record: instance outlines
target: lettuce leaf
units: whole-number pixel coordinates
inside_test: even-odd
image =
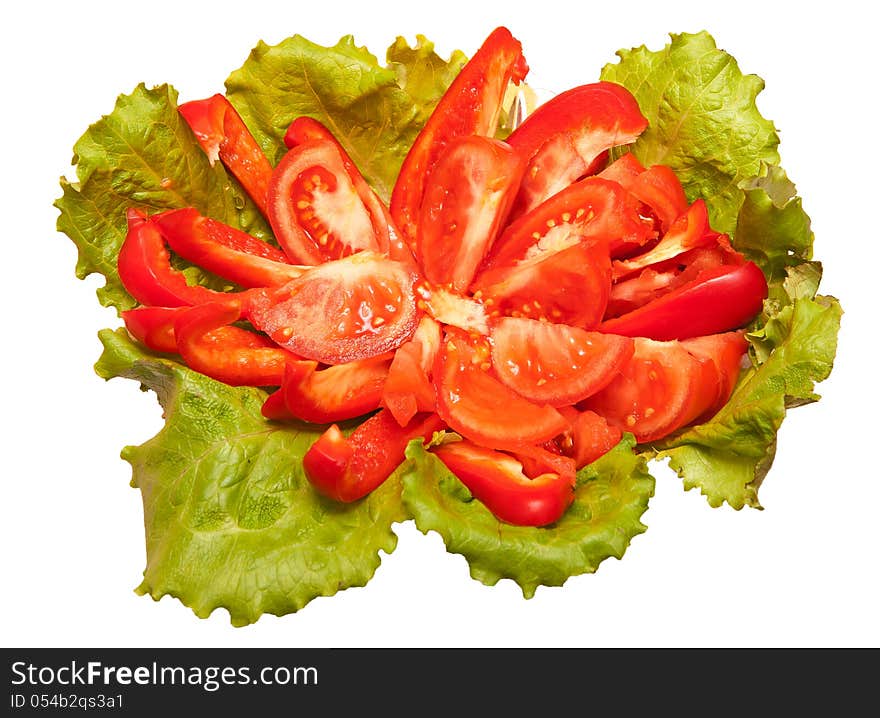
[[[398,541],[390,526],[407,518],[400,497],[400,479],[397,473],[362,501],[348,505],[324,499],[314,491],[302,472],[302,456],[320,434],[321,427],[268,423],[259,412],[266,393],[257,389],[231,387],[197,373],[173,360],[150,354],[131,342],[124,330],[103,330],[99,335],[105,349],[95,368],[102,378],[128,377],[155,391],[165,413],[165,428],[143,445],[125,447],[121,456],[132,465],[132,485],[142,491],[147,555],[144,580],[136,590],[157,600],[166,594],[177,597],[200,617],[207,617],[216,607],[226,608],[234,626],[255,622],[263,612],[281,615],[296,611],[317,596],[328,596],[349,587],[366,585],[380,563],[379,550],[391,554]]]
[[[333,47],[323,47],[296,35],[272,47],[260,41],[242,67],[232,73],[226,81],[227,97],[236,108],[274,165],[286,151],[283,137],[291,121],[298,116],[309,116],[325,124],[344,147],[364,176],[383,200],[387,201],[405,155],[438,100],[466,60],[460,52],[454,52],[447,62],[434,53],[432,44],[420,36],[414,49],[400,37],[388,51],[389,67],[384,67],[366,48],[356,46],[352,35],[345,36]]]
[[[633,452],[635,440],[627,434],[617,447],[578,473],[574,502],[560,520],[550,527],[540,528],[508,525],[495,518],[444,465],[438,458],[416,443],[410,445],[407,455],[411,462],[403,474],[403,499],[421,532],[436,531],[443,539],[449,551],[462,554],[469,563],[472,578],[492,586],[502,578],[510,578],[518,584],[526,598],[532,597],[538,585],[561,586],[571,576],[595,572],[602,561],[611,556],[621,559],[633,537],[645,531],[646,527],[640,520],[654,491],[655,482],[647,471],[645,459]]]

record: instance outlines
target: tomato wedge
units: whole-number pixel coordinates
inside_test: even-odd
[[[418,259],[425,277],[436,285],[451,285],[452,290],[461,293],[467,290],[481,262],[492,244],[510,209],[522,176],[523,163],[506,143],[485,137],[470,136],[453,139],[438,160],[426,184],[418,228]]]
[[[279,288],[252,290],[251,300],[246,309],[247,318],[258,329],[269,335],[276,343],[298,355],[325,364],[339,364],[375,356],[395,349],[412,336],[418,320],[413,290],[415,275],[404,265],[372,252],[364,251],[339,260],[331,261],[310,269],[300,277]]]
[[[304,267],[290,264],[282,251],[238,229],[199,214],[193,207],[163,212],[152,216],[172,250],[184,258],[216,274],[242,286],[251,288],[282,285],[298,277],[305,271]]]
[[[503,97],[510,82],[518,83],[526,76],[528,69],[520,42],[514,38],[508,29],[500,27],[494,30],[458,74],[440,100],[406,156],[392,192],[390,211],[408,244],[415,250],[420,210],[427,181],[441,154],[452,139],[469,135],[494,136],[497,128]]]
[[[275,399],[264,404],[263,415],[276,420],[292,418],[318,424],[340,421],[364,415],[378,409],[392,357],[387,354],[338,365],[319,370],[316,361],[290,361],[285,368],[280,390],[281,400]]]
[[[430,440],[435,432],[444,429],[444,424],[436,414],[419,414],[405,427],[401,427],[388,411],[380,410],[356,428],[350,436],[344,436],[337,425],[333,425],[312,445],[303,458],[303,468],[310,483],[322,494],[337,501],[350,502],[360,499],[381,485],[404,460],[406,448],[410,441],[419,438]]]
[[[441,342],[441,326],[429,316],[423,316],[411,340],[405,343],[395,351],[383,388],[382,403],[391,413],[402,427],[407,425],[416,413],[434,411],[436,400],[434,387],[430,380],[431,373]]]
[[[212,163],[219,158],[238,180],[262,211],[266,212],[269,182],[272,172],[271,164],[235,109],[221,93],[206,99],[188,102],[179,106],[178,110],[192,130]]]
[[[597,170],[596,161],[611,147],[633,143],[648,125],[631,93],[620,85],[608,82],[598,82],[573,88],[556,96],[539,107],[506,140],[527,162],[526,172],[514,208],[514,217],[527,212],[557,192],[580,178]]]
[[[456,330],[448,330],[441,347],[434,370],[434,381],[437,388],[437,412],[450,428],[476,443],[491,448],[506,448],[520,444],[538,444],[553,438],[567,428],[567,422],[557,410],[549,406],[540,406],[523,398],[491,374],[490,350],[485,342],[471,342],[466,335]]]
[[[718,334],[697,337],[681,341],[681,345],[693,355],[701,359],[707,359],[714,364],[718,377],[718,392],[716,400],[698,419],[708,420],[727,403],[737,383],[748,348],[748,342],[742,332],[727,332]]]
[[[506,385],[522,396],[536,403],[561,407],[577,403],[600,390],[616,377],[620,369],[632,356],[634,344],[631,338],[585,331],[575,327],[523,318],[502,318],[495,323],[492,330],[492,363],[497,377]]]
[[[511,524],[525,526],[545,526],[558,521],[572,502],[575,477],[573,461],[569,463],[567,470],[545,472],[532,478],[525,474],[522,463],[508,454],[479,446],[467,441],[456,441],[437,446],[431,450],[461,482],[500,520]]]
[[[572,406],[559,409],[570,423],[571,427],[560,437],[556,439],[564,455],[571,457],[577,470],[592,463],[616,446],[622,438],[622,431],[619,427],[609,425],[605,418],[589,410],[579,411]]]
[[[681,285],[631,312],[603,322],[598,331],[635,337],[640,336],[659,340],[684,339],[723,332],[741,327],[753,319],[761,310],[768,291],[766,279],[761,269],[751,261],[738,265],[724,265],[703,271],[693,280]]]
[[[273,172],[268,192],[268,217],[277,240],[292,262],[314,265],[365,250],[387,253],[388,227],[379,222],[381,236],[377,237],[374,219],[361,197],[349,173],[353,165],[347,167],[339,146],[335,141],[313,140],[295,146],[286,153]]]
[[[642,338],[635,338],[633,357],[622,368],[619,375],[602,390],[586,400],[579,406],[595,412],[623,431],[632,432],[640,443],[659,439],[688,424],[706,411],[717,400],[719,376],[714,363],[703,357],[697,358],[677,341],[659,342]]]

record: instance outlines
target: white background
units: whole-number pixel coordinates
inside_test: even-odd
[[[8,646],[875,646],[880,645],[878,393],[877,368],[878,127],[876,41],[857,3],[835,2],[820,12],[807,5],[738,1],[717,9],[705,2],[512,3],[508,2],[376,3],[240,1],[236,3],[16,3],[5,10],[0,47],[3,77],[2,152],[4,338],[2,368],[4,424],[0,462],[0,584],[0,642]],[[509,580],[490,588],[470,579],[464,558],[446,553],[438,535],[420,535],[410,523],[396,528],[401,541],[367,586],[316,600],[296,615],[263,617],[255,626],[234,630],[222,609],[203,621],[169,596],[158,602],[133,594],[145,562],[140,496],[128,486],[130,467],[118,457],[122,446],[144,442],[162,426],[156,398],[128,380],[101,381],[91,369],[100,352],[97,330],[119,324],[114,311],[100,308],[93,294],[101,279],[75,280],[75,245],[55,230],[58,177],[70,172],[71,148],[79,135],[139,82],[175,84],[183,101],[222,91],[226,74],[240,66],[259,38],[273,44],[296,32],[325,45],[348,33],[381,57],[397,35],[427,34],[445,57],[455,47],[471,55],[494,25],[506,24],[523,43],[534,86],[559,90],[594,80],[619,47],[663,47],[669,32],[708,30],[749,71],[766,79],[758,107],[779,127],[783,162],[814,222],[816,257],[826,264],[822,291],[840,297],[846,310],[835,372],[820,388],[821,402],[791,412],[780,433],[777,459],[759,494],[765,511],[712,509],[665,468],[656,467],[657,491],[644,520],[650,528],[634,540],[622,561],[608,559],[596,574],[572,578],[563,588],[542,588],[527,602]]]

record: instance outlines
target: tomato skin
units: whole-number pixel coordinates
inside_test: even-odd
[[[623,86],[608,82],[598,82],[573,88],[554,97],[539,107],[509,136],[507,141],[528,163],[514,209],[514,216],[527,212],[560,190],[584,176],[601,168],[596,166],[597,160],[611,147],[633,143],[647,126],[647,121],[642,114],[634,97]]]
[[[417,414],[406,427],[401,427],[387,410],[380,410],[356,428],[350,436],[345,437],[335,424],[328,428],[306,453],[303,459],[303,468],[307,478],[317,491],[331,499],[343,502],[352,502],[362,498],[382,484],[404,460],[406,448],[410,441],[419,438],[425,441],[430,440],[435,432],[444,429],[444,424],[436,414]]]
[[[339,364],[371,357],[394,350],[410,338],[415,330],[418,319],[413,290],[416,277],[406,266],[375,253],[364,251],[339,260],[331,261],[310,269],[300,277],[281,287],[250,291],[245,310],[246,317],[257,329],[266,333],[279,345],[302,357],[326,364]]]
[[[291,418],[318,424],[332,423],[361,416],[378,409],[391,361],[390,355],[376,357],[333,366],[320,370],[316,361],[289,361],[285,367],[280,389],[283,413],[277,403],[278,399],[272,401],[263,413],[268,418],[278,419]]]
[[[229,293],[218,292],[199,286],[189,286],[184,276],[170,265],[170,256],[158,226],[141,211],[131,207],[127,213],[127,234],[118,254],[117,268],[122,285],[140,304],[165,307],[188,306],[228,297]]]
[[[681,341],[681,345],[694,356],[711,361],[715,368],[718,379],[718,394],[716,400],[698,418],[698,422],[706,421],[716,414],[729,400],[739,378],[743,361],[749,346],[743,332],[727,332],[718,334],[697,337]]]
[[[252,333],[238,327],[227,326],[241,318],[241,302],[235,299],[207,303],[187,309],[176,318],[174,324],[174,334],[178,352],[191,369],[232,386],[277,386],[281,384],[286,363],[299,358],[278,347],[264,337]]]
[[[248,288],[282,285],[301,275],[306,268],[290,264],[282,251],[242,231],[213,219],[201,216],[193,207],[163,212],[152,216],[172,250],[184,258],[226,279]]]
[[[634,337],[645,337],[661,341],[676,339],[684,339],[723,332],[741,327],[754,318],[761,310],[768,291],[766,279],[759,267],[752,262],[746,262],[741,265],[725,265],[703,271],[695,279],[624,315],[602,322],[598,331]]]
[[[509,82],[519,83],[529,71],[519,43],[504,26],[494,30],[462,69],[441,98],[405,158],[391,196],[390,211],[406,242],[414,249],[416,245],[418,219],[426,183],[439,157],[453,138],[471,135],[493,137],[497,127],[502,101]]]
[[[505,143],[486,137],[469,136],[452,139],[439,158],[425,186],[418,227],[417,254],[424,276],[436,285],[451,285],[452,290],[459,293],[466,291],[511,208],[524,168],[521,158]]]
[[[575,327],[523,318],[502,318],[494,323],[492,331],[492,363],[497,377],[506,385],[525,398],[536,403],[560,407],[577,403],[603,388],[618,374],[619,370],[632,356],[634,344],[631,338],[585,331]]]
[[[567,422],[557,410],[549,406],[540,406],[525,399],[499,381],[491,372],[490,349],[484,342],[473,344],[464,333],[454,330],[448,330],[438,354],[433,374],[437,397],[437,412],[449,427],[471,441],[489,448],[508,448],[513,445],[538,444],[553,438],[567,428]]]
[[[557,439],[565,455],[572,458],[575,463],[576,471],[592,463],[616,446],[621,441],[623,433],[619,427],[609,425],[605,418],[589,410],[580,411],[573,407],[567,407],[559,409],[570,422],[570,429]]]
[[[572,501],[575,476],[572,461],[567,470],[559,472],[548,471],[534,478],[525,475],[522,463],[510,455],[480,446],[468,441],[458,441],[443,444],[430,449],[462,483],[500,520],[514,525],[539,527],[554,523],[562,516]]]
[[[206,99],[188,102],[179,106],[178,111],[193,131],[197,139],[213,164],[219,158],[242,185],[264,214],[266,213],[269,182],[272,172],[271,164],[235,109],[221,93]]]

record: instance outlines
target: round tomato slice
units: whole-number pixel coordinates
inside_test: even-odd
[[[686,425],[702,414],[717,400],[719,379],[715,366],[710,360],[697,358],[677,341],[661,342],[635,337],[633,357],[621,368],[620,374],[603,389],[586,400],[581,406],[602,416],[612,425],[634,434],[639,443],[657,440]]]
[[[413,294],[414,274],[404,265],[372,252],[361,252],[339,260],[332,261],[310,269],[300,277],[279,288],[252,290],[246,310],[247,317],[255,327],[269,335],[275,342],[302,357],[326,364],[339,364],[375,356],[395,349],[411,337],[417,324],[417,311]]]
[[[268,217],[277,240],[293,262],[312,265],[344,257],[362,250],[382,251],[388,249],[379,245],[372,218],[350,176],[343,157],[336,143],[328,140],[312,140],[296,146],[288,151],[273,171],[268,192]]]
[[[568,423],[557,410],[549,406],[541,406],[527,400],[502,383],[491,373],[490,350],[484,341],[471,342],[466,335],[457,331],[448,331],[439,352],[433,376],[437,392],[437,412],[450,428],[476,443],[491,448],[507,448],[521,444],[539,444],[555,437],[567,428]]]
[[[634,343],[631,338],[586,331],[575,327],[523,318],[502,318],[494,326],[492,332],[492,362],[498,379],[522,396],[534,402],[560,407],[573,404],[585,399],[603,388],[616,377],[621,367],[633,354]]]
[[[523,162],[506,143],[484,137],[470,136],[453,140],[439,159],[427,182],[420,214],[417,241],[419,262],[425,276],[431,282],[438,285],[450,285],[454,291],[461,293],[467,289],[508,214],[523,172]]]

